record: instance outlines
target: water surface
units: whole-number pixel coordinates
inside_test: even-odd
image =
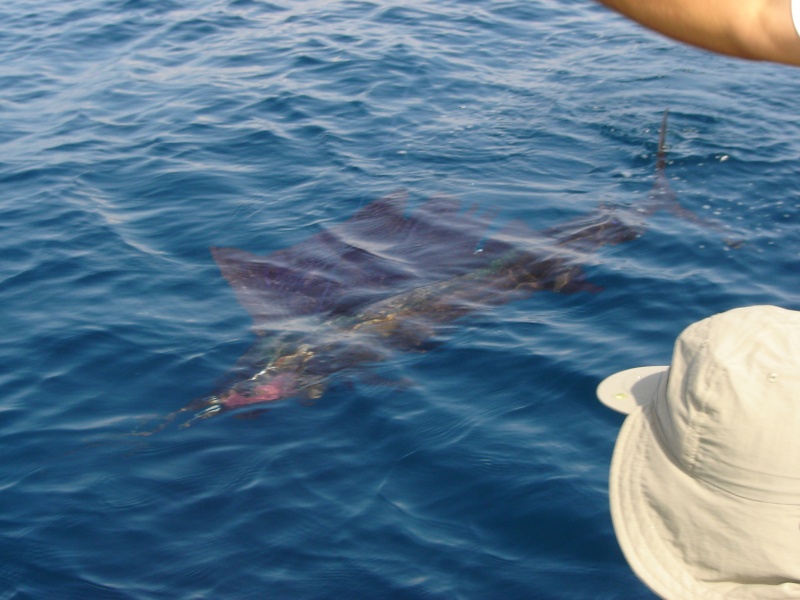
[[[728,60],[671,43],[584,1],[296,2],[247,0],[33,0],[0,7],[0,422],[0,598],[425,598],[650,599],[654,596],[632,575],[616,544],[607,507],[607,468],[620,421],[593,398],[597,382],[615,369],[668,362],[673,341],[684,326],[717,311],[761,302],[800,309],[797,284],[800,130],[795,115],[797,73],[790,68]],[[651,187],[660,113],[671,108],[668,173],[683,206],[719,223],[724,233],[665,213],[654,215],[644,237],[587,256],[586,275],[601,293],[541,294],[464,318],[432,352],[402,354],[375,369],[379,376],[414,383],[397,387],[371,379],[343,376],[313,405],[287,401],[254,420],[221,417],[144,438],[129,435],[210,390],[253,340],[249,320],[210,257],[209,246],[232,246],[263,254],[287,247],[345,219],[370,201],[402,187],[415,204],[442,192],[541,230],[610,203],[633,209]]]

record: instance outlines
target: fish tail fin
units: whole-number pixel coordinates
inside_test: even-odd
[[[666,162],[666,148],[665,144],[667,125],[669,109],[665,109],[661,123],[658,146],[656,167],[657,171],[662,172],[664,171]]]
[[[655,202],[652,206],[652,212],[661,209],[666,209],[678,217],[706,228],[728,234],[730,230],[717,222],[703,218],[694,212],[682,206],[678,200],[677,196],[669,184],[666,174],[666,135],[669,109],[665,109],[661,122],[656,163],[656,178],[651,196]],[[744,243],[739,240],[725,239],[725,244],[731,248],[739,248]]]
[[[670,185],[666,173],[666,136],[668,120],[668,109],[666,109],[663,114],[660,128],[656,161],[655,178],[652,189],[649,196],[649,201],[645,207],[642,207],[646,214],[651,214],[661,210],[667,210],[679,215],[683,214],[684,210],[680,205],[675,194]]]

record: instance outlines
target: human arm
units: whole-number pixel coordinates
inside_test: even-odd
[[[792,18],[792,0],[598,0],[603,4],[649,28],[679,41],[727,55],[754,60],[764,60],[800,66],[800,37]],[[800,1],[794,10],[800,13]]]

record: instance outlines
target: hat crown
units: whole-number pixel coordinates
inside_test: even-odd
[[[800,505],[800,352],[800,313],[774,307],[753,307],[723,313],[690,326],[679,337],[676,343],[665,394],[660,394],[655,408],[662,443],[673,459],[688,474],[729,493],[756,501]]]

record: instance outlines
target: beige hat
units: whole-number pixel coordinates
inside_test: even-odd
[[[612,459],[609,490],[612,519],[621,548],[634,571],[657,595],[669,600],[722,599],[770,600],[800,598],[800,313],[766,305],[728,311],[691,325],[677,339],[670,367],[649,367],[616,373],[598,387],[599,399],[619,410],[630,410],[618,437]]]

